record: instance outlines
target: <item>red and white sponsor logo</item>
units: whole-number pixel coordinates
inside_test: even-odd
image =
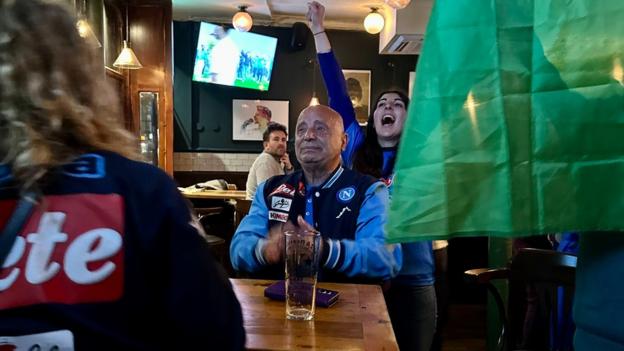
[[[22,231],[17,237],[0,273],[0,309],[11,308],[40,303],[65,303],[69,304],[108,301],[117,300],[123,292],[123,274],[124,270],[123,249],[124,205],[122,197],[116,194],[79,194],[50,196],[45,197],[42,205],[35,211]],[[6,209],[9,214],[15,205],[14,201],[0,201],[0,213]],[[6,218],[1,218],[0,226],[4,225]]]
[[[288,220],[288,215],[289,214],[280,212],[274,211],[269,211],[269,219],[272,220],[276,220],[282,222],[287,222]]]
[[[288,184],[282,184],[272,192],[269,196],[277,195],[281,194],[286,195],[293,197],[295,193],[295,191],[294,187]]]

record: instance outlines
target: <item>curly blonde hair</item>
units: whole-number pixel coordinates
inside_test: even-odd
[[[106,81],[103,65],[96,57],[93,51],[79,35],[76,28],[76,20],[67,6],[59,1],[43,0],[0,0],[0,162],[9,166],[20,188],[33,190],[49,171],[76,158],[83,153],[100,150],[112,151],[131,158],[136,158],[137,145],[134,136],[123,128],[120,118],[118,98]]]

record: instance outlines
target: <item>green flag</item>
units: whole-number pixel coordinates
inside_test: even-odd
[[[624,230],[624,0],[437,0],[432,13],[416,75],[416,84],[399,150],[388,229],[390,242],[405,242],[423,239],[443,239],[455,236],[493,235],[506,237],[567,231]]]

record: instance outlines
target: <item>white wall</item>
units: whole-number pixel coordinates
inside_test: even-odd
[[[259,154],[235,153],[204,153],[182,152],[176,152],[174,155],[174,171],[220,171],[243,172],[248,172],[253,162]]]

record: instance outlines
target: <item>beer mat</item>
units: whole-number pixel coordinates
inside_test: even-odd
[[[316,287],[316,300],[315,304],[319,307],[330,307],[334,305],[338,300],[340,293],[332,290],[320,288]],[[285,281],[281,280],[274,283],[267,287],[264,291],[264,296],[270,299],[281,301],[286,301],[286,294]]]

